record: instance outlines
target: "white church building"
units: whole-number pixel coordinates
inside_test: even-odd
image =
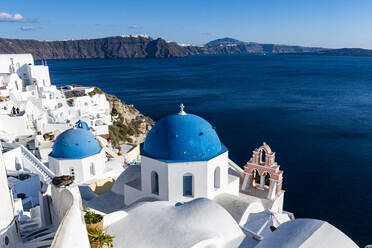
[[[128,205],[142,198],[154,198],[158,200],[175,201],[188,201],[197,198],[203,197],[213,199],[218,193],[228,193],[234,195],[239,195],[239,177],[235,174],[229,173],[228,156],[228,150],[221,142],[214,128],[205,120],[198,116],[186,113],[181,104],[181,110],[178,114],[174,114],[159,120],[149,133],[144,143],[141,159],[141,173],[136,180],[132,181],[125,185],[124,190],[124,194],[125,204]]]
[[[99,143],[95,135],[89,131],[88,125],[84,122],[78,121],[74,127],[65,131],[59,135],[54,143],[52,152],[49,155],[49,168],[57,175],[70,175],[75,178],[75,182],[80,183],[87,181],[100,175],[104,174],[106,158],[104,149]]]

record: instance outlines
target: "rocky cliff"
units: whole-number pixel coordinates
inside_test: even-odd
[[[99,58],[134,58],[157,57],[179,57],[188,55],[188,50],[180,46],[173,42],[167,42],[160,38],[155,40],[146,36],[132,36],[126,37],[118,36],[116,37],[112,37],[97,39],[71,40],[63,41],[42,41],[32,40],[10,39],[4,39],[0,38],[0,53],[31,53],[36,60],[41,59],[66,59]]]
[[[144,142],[147,134],[150,130],[154,123],[152,119],[142,114],[132,105],[128,105],[115,96],[114,95],[106,94],[106,97],[110,104],[110,111],[115,121],[113,123],[109,128],[110,139],[113,144],[116,145],[123,142],[134,144],[138,144]]]
[[[70,59],[93,58],[160,58],[181,57],[198,54],[228,54],[251,53],[296,53],[313,52],[325,50],[321,48],[294,46],[271,44],[263,44],[251,42],[245,42],[229,38],[225,38],[212,41],[203,46],[182,46],[174,42],[169,42],[160,38],[154,39],[147,36],[135,35],[137,36],[119,36],[96,39],[68,40],[66,41],[44,41],[0,38],[0,53],[32,53],[35,60],[42,59]]]

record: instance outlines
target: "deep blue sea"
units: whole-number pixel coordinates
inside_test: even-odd
[[[281,55],[260,56],[256,55],[231,55],[229,56],[197,56],[170,59],[92,60],[56,60],[48,62],[53,83],[59,85],[72,84],[95,85],[107,92],[116,95],[127,103],[132,104],[142,112],[155,120],[179,111],[179,104],[184,102],[186,111],[202,116],[215,126],[220,138],[229,149],[231,158],[242,167],[248,161],[254,148],[259,147],[264,140],[271,146],[284,173],[285,209],[295,213],[296,218],[317,218],[325,220],[339,228],[360,245],[372,244],[372,58],[354,57],[336,57]]]

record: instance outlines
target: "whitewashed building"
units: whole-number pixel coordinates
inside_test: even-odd
[[[57,131],[61,132],[72,127],[72,124],[79,120],[83,120],[89,124],[96,135],[108,135],[108,127],[111,123],[111,116],[109,112],[109,104],[104,94],[100,92],[97,94],[90,94],[96,88],[92,87],[69,87],[70,91],[84,91],[82,94],[66,99],[64,92],[51,83],[49,75],[49,67],[45,64],[39,65],[35,65],[31,54],[0,54],[0,116],[3,121],[0,122],[0,137],[10,141],[22,136],[33,135],[37,133],[49,133]]]
[[[239,177],[235,174],[229,172],[229,167],[228,150],[220,141],[218,136],[213,127],[205,120],[195,115],[186,113],[182,107],[181,112],[177,114],[171,115],[157,122],[155,126],[150,131],[145,141],[143,148],[141,168],[141,173],[137,179],[125,185],[124,192],[125,204],[128,205],[143,198],[154,198],[159,200],[176,201],[186,201],[201,197],[212,199],[218,194],[223,193],[227,193],[235,195],[239,195]]]
[[[57,175],[70,175],[74,177],[76,182],[79,183],[83,182],[101,175],[104,173],[105,163],[106,159],[104,150],[97,140],[94,134],[90,132],[87,124],[81,121],[76,123],[75,127],[65,131],[59,135],[54,143],[52,152],[49,155],[49,168]]]

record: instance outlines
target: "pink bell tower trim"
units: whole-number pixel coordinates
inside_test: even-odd
[[[255,195],[259,197],[268,199],[273,200],[282,192],[282,186],[283,172],[278,168],[280,167],[275,161],[275,152],[272,152],[271,148],[264,142],[263,145],[255,149],[251,158],[247,163],[244,168],[244,174],[242,186],[241,190],[244,192]]]

